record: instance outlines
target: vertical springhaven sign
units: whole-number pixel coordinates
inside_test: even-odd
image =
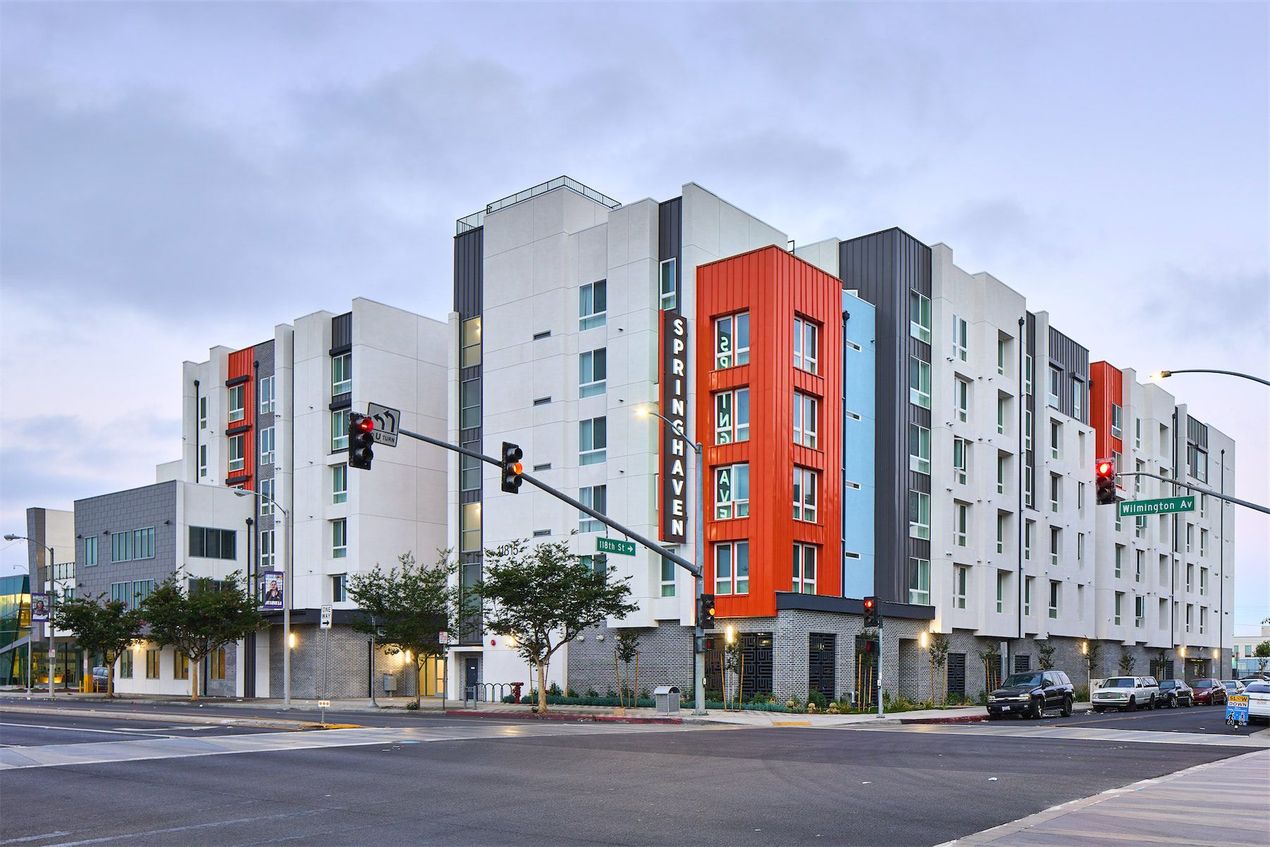
[[[662,315],[662,372],[660,376],[660,411],[671,422],[678,433],[686,432],[688,351],[687,342],[687,319],[676,311],[664,311]],[[663,427],[660,473],[661,488],[660,539],[670,543],[684,543],[686,539],[687,493],[687,453],[690,445],[681,434],[675,434]]]

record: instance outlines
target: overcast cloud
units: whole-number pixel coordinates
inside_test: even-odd
[[[318,309],[343,310],[350,290],[441,319],[448,310],[453,221],[495,199],[564,172],[622,201],[676,196],[683,182],[695,181],[805,242],[899,225],[929,243],[947,242],[963,268],[992,272],[1100,358],[1145,374],[1161,367],[1214,366],[1270,373],[1267,7],[1263,4],[551,4],[7,4],[0,6],[0,517],[4,531],[21,531],[25,506],[70,507],[73,499],[152,482],[154,465],[178,454],[180,362],[205,359],[211,345],[245,346],[269,336],[274,325]],[[1168,388],[1239,443],[1239,495],[1269,503],[1270,391],[1218,378],[1176,377]],[[1237,519],[1236,623],[1248,625],[1270,614],[1270,522],[1243,509]],[[151,452],[124,431],[140,419],[161,438]],[[0,549],[0,571],[25,562],[20,543]]]

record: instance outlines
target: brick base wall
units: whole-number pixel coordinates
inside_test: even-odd
[[[325,640],[327,632],[313,625],[291,627],[297,643],[291,655],[291,696],[297,699],[332,699],[369,697],[369,637],[346,626],[335,626],[330,629],[329,661]],[[383,677],[389,674],[396,681],[396,696],[413,696],[417,688],[417,674],[412,663],[407,663],[401,654],[390,655],[377,646],[373,681],[376,697],[384,694]],[[273,698],[283,697],[283,629],[274,625],[270,630],[270,690]]]

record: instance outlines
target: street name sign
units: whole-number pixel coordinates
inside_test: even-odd
[[[1135,517],[1162,514],[1195,511],[1195,495],[1186,496],[1148,500],[1122,501],[1118,503],[1119,517]]]
[[[375,443],[384,444],[391,447],[397,446],[399,426],[401,415],[400,410],[371,402],[368,405],[368,416],[374,420],[376,426],[372,431],[372,437]]]
[[[596,540],[596,548],[597,552],[631,556],[635,555],[636,546],[634,542],[600,536]]]

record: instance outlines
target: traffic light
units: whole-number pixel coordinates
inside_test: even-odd
[[[863,599],[864,621],[865,628],[873,628],[882,626],[880,610],[876,597],[867,597]]]
[[[523,466],[521,462],[524,453],[518,445],[507,442],[502,442],[502,482],[501,487],[502,491],[514,494],[518,492],[522,482]]]
[[[1114,462],[1109,460],[1101,460],[1096,465],[1096,504],[1101,505],[1115,504],[1119,499],[1116,492],[1116,475]]]
[[[698,610],[698,620],[700,627],[704,630],[712,629],[716,626],[715,609],[715,594],[702,594],[699,601],[700,603]]]
[[[375,422],[371,416],[354,413],[349,413],[348,436],[349,467],[369,470],[374,457],[373,452]]]

